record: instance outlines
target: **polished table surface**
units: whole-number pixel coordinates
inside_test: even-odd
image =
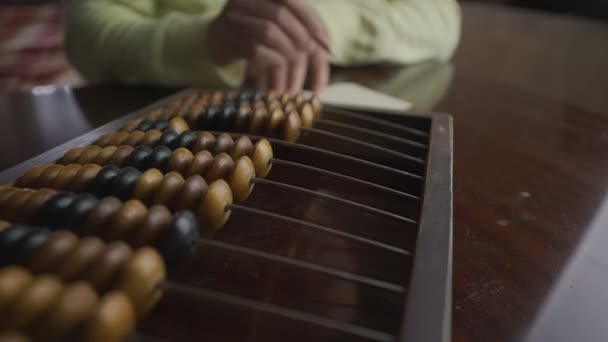
[[[602,233],[608,226],[608,204],[604,203],[608,184],[608,111],[590,111],[568,103],[567,99],[551,98],[469,71],[470,66],[460,68],[458,60],[463,58],[461,49],[454,65],[430,63],[404,68],[367,68],[335,71],[333,80],[353,80],[384,92],[413,101],[419,111],[435,110],[451,113],[454,119],[454,239],[452,337],[454,341],[555,340],[585,336],[584,340],[608,340],[608,331],[604,324],[592,324],[605,317],[608,298],[605,290],[591,291],[588,286],[606,284],[608,269],[601,253],[607,239]],[[29,93],[0,95],[0,171],[175,91],[160,88],[100,85],[77,89],[40,87]]]

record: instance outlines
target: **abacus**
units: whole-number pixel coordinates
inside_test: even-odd
[[[0,337],[14,340],[159,341],[183,340],[254,341],[316,340],[365,341],[449,341],[451,274],[451,118],[444,114],[421,115],[363,110],[354,111],[322,105],[316,96],[304,93],[291,96],[244,89],[237,91],[212,91],[188,89],[101,127],[0,174],[0,230],[0,315],[11,318],[0,324]]]

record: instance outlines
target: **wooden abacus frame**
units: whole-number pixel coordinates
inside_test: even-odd
[[[364,109],[350,111],[370,115],[389,121],[406,125],[412,120],[426,119],[430,121],[430,132],[422,208],[410,281],[398,340],[403,341],[438,342],[450,341],[451,320],[452,246],[452,158],[453,152],[452,133],[452,121],[450,115],[438,113],[420,114]],[[58,159],[69,149],[90,144],[103,134],[116,131],[128,121],[141,118],[151,111],[169,103],[192,90],[184,90],[97,128],[0,173],[0,184],[10,183],[33,166],[53,162]],[[331,111],[331,106],[324,106]]]

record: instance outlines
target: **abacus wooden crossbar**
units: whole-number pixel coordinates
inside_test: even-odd
[[[123,341],[410,341],[441,342],[450,341],[452,205],[452,129],[450,115],[405,113],[362,109],[352,110],[322,105],[317,97],[306,93],[290,96],[251,90],[213,91],[190,88],[94,130],[0,174],[0,340],[23,341]]]

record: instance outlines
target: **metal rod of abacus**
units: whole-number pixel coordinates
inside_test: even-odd
[[[388,192],[404,197],[416,200],[420,200],[422,199],[418,196],[404,192],[391,188],[367,181],[357,178],[323,169],[315,167],[286,160],[276,158],[272,158],[270,161],[276,165],[284,165],[292,167],[304,169],[315,172],[320,174],[342,179],[347,180],[351,182],[358,183],[369,187]]]
[[[385,290],[398,293],[404,293],[405,289],[403,286],[389,282],[356,274],[338,269],[303,261],[288,257],[278,255],[219,241],[208,239],[200,239],[199,244],[209,247],[213,247],[245,255],[275,262],[306,270],[312,271],[333,277]]]
[[[327,113],[339,115],[347,117],[354,118],[365,121],[392,128],[413,134],[422,137],[429,138],[429,133],[413,128],[402,125],[392,122],[384,120],[371,117],[343,109],[324,107],[322,113]]]
[[[314,122],[319,123],[325,124],[331,126],[343,128],[357,132],[363,133],[382,138],[389,140],[391,140],[412,146],[420,149],[427,150],[428,146],[416,141],[385,133],[353,125],[340,122],[334,120],[324,119],[315,119]]]
[[[426,163],[423,159],[416,157],[400,152],[374,144],[363,141],[359,139],[352,138],[344,135],[331,132],[327,131],[321,129],[313,128],[300,127],[300,131],[305,132],[321,135],[344,141],[362,146],[389,154],[404,159],[423,165]]]
[[[308,194],[314,196],[333,201],[372,213],[390,218],[410,224],[416,225],[417,221],[413,219],[398,215],[390,212],[366,205],[331,195],[316,191],[288,184],[283,183],[261,178],[255,178],[251,181],[256,184],[261,184],[270,185],[285,189]]]
[[[173,292],[209,300],[220,302],[224,304],[232,305],[266,313],[296,321],[311,324],[355,336],[381,342],[387,342],[394,341],[395,337],[390,334],[376,330],[352,324],[343,322],[274,304],[257,300],[245,298],[210,289],[181,284],[170,281],[164,281],[158,284],[159,288],[169,292]]]
[[[310,222],[304,220],[286,216],[263,210],[240,205],[236,204],[232,204],[225,209],[230,210],[239,210],[254,214],[301,225],[309,229],[317,230],[323,232],[334,235],[338,237],[359,242],[360,243],[369,245],[404,255],[411,256],[412,252],[406,250],[395,246],[357,235],[351,234],[346,232]]]

